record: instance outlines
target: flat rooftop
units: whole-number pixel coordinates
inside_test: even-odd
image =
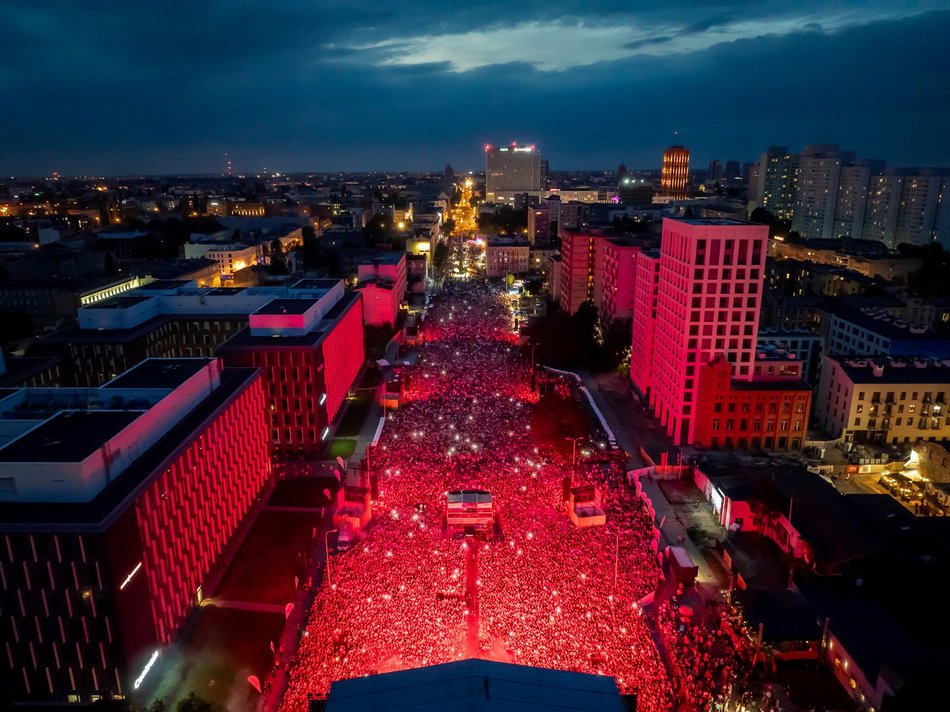
[[[870,359],[858,357],[837,357],[837,364],[853,383],[908,384],[923,384],[946,385],[950,384],[950,369],[941,363],[927,360],[925,366],[918,367],[913,359],[887,358]],[[883,373],[879,376],[874,375],[874,365],[883,366]],[[862,366],[856,365],[863,362],[867,365]],[[903,364],[898,367],[893,364]],[[925,361],[918,361],[921,365]]]
[[[126,469],[121,476],[113,479],[91,502],[0,502],[0,531],[100,531],[126,507],[129,496],[154,478],[171,456],[183,450],[206,426],[207,420],[240,395],[253,380],[260,377],[260,370],[252,368],[229,368],[222,371],[221,386],[189,412],[183,413],[181,419],[161,438]]]
[[[330,290],[341,280],[329,278],[310,278],[308,279],[303,279],[292,285],[292,289],[321,290]]]
[[[49,419],[0,450],[0,461],[9,462],[52,463],[57,462],[80,462],[90,455],[138,418],[143,411],[64,411]]]
[[[902,320],[896,319],[884,313],[870,313],[846,306],[837,306],[830,304],[826,310],[836,318],[850,323],[858,327],[893,340],[909,340],[932,341],[949,340],[936,334],[928,329],[918,330],[918,334],[911,330],[914,325]]]
[[[191,283],[189,280],[181,280],[168,279],[164,280],[157,280],[149,283],[138,289],[165,291],[177,289]]]
[[[396,264],[407,255],[404,251],[379,251],[375,252],[367,251],[367,252],[356,255],[360,264],[372,264],[376,263],[385,264]]]
[[[613,677],[524,666],[485,660],[468,659],[459,661],[402,671],[336,681],[332,685],[327,703],[327,712],[377,712],[412,709],[416,712],[443,712],[447,710],[515,712],[539,712],[551,710],[597,712],[621,712],[626,709]]]
[[[692,225],[707,226],[762,226],[762,224],[749,221],[730,218],[667,218],[667,219]]]
[[[202,370],[216,359],[210,358],[186,358],[166,359],[147,359],[102,386],[103,389],[123,389],[146,388],[174,389]]]
[[[122,296],[85,306],[86,309],[92,308],[97,309],[125,309],[146,301],[152,298],[151,296]]]
[[[333,305],[314,326],[312,330],[301,336],[282,336],[276,338],[271,335],[262,336],[252,334],[250,328],[245,328],[235,334],[219,347],[219,352],[231,349],[251,348],[314,347],[320,343],[332,329],[336,321],[352,307],[361,296],[359,291],[350,291],[344,293],[340,300]]]
[[[732,390],[744,391],[812,391],[812,387],[807,382],[800,380],[780,380],[742,381],[732,380],[731,384]],[[801,361],[791,360],[787,358],[767,360],[772,363],[778,362],[785,363],[801,363]]]
[[[286,314],[304,314],[316,304],[320,301],[316,299],[299,298],[301,299],[275,299],[269,302],[257,310],[255,314],[273,315]]]

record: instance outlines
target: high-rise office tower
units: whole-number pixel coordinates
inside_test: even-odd
[[[664,150],[661,172],[661,195],[674,199],[685,199],[687,195],[687,190],[689,163],[689,150],[680,145],[674,145]]]
[[[709,167],[707,171],[707,180],[720,180],[723,176],[723,163],[719,160],[713,160],[709,162]]]
[[[792,220],[792,229],[797,230],[803,239],[830,238],[834,236],[835,208],[841,167],[844,162],[853,159],[853,155],[843,154],[837,145],[808,145],[799,156],[797,185],[794,214]]]
[[[508,146],[495,147],[490,145],[486,147],[486,202],[513,202],[516,193],[540,191],[542,186],[542,177],[540,151],[533,145],[521,145],[514,143]]]
[[[632,378],[641,389],[647,381],[650,386],[650,401],[656,415],[677,444],[692,442],[699,368],[721,355],[732,365],[734,378],[739,381],[752,381],[756,355],[756,345],[768,235],[768,226],[727,219],[665,219],[663,225],[658,274],[644,268],[642,279],[651,284],[637,286],[641,295],[656,289],[656,317],[652,320],[653,344],[649,364],[631,363]],[[638,263],[637,282],[642,281]],[[638,372],[650,370],[648,378]],[[635,326],[634,341],[638,339],[638,330]]]
[[[788,148],[784,146],[767,148],[760,161],[755,194],[762,207],[781,220],[791,220],[794,212],[797,178],[797,156],[789,153]]]
[[[724,176],[727,180],[735,180],[741,178],[741,170],[739,162],[736,160],[729,160],[725,163]]]

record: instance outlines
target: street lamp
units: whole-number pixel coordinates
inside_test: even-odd
[[[325,532],[325,556],[327,571],[327,579],[328,585],[332,585],[331,566],[331,562],[328,541],[328,537],[330,533],[339,532],[339,529],[332,529]]]
[[[573,482],[573,476],[575,472],[576,464],[576,459],[577,445],[578,441],[585,439],[585,436],[579,436],[574,438],[568,437],[564,439],[571,441],[573,446],[572,453],[572,484]]]

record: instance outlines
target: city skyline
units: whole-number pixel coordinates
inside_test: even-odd
[[[7,7],[8,25],[3,31],[7,59],[0,62],[8,142],[0,163],[1,175],[98,175],[218,173],[229,154],[236,173],[321,171],[434,170],[450,161],[457,169],[478,170],[484,143],[515,140],[538,144],[555,170],[658,166],[663,148],[674,142],[689,147],[697,167],[713,159],[754,160],[768,146],[839,142],[861,155],[885,158],[894,165],[950,166],[950,146],[943,135],[950,99],[935,88],[924,68],[940,63],[943,37],[950,28],[950,3],[940,2],[757,4],[753,7],[719,3],[680,12],[677,5],[633,10],[612,2],[572,7],[528,2],[515,8],[491,3],[454,9],[416,4],[412,9],[360,4],[291,3],[275,9],[253,2],[226,9],[122,6],[77,9],[62,3]],[[593,116],[599,130],[588,131]]]

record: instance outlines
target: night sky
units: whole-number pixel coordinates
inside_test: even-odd
[[[152,1],[0,0],[0,175],[222,172],[227,151],[237,171],[366,170],[440,170],[447,161],[462,169],[483,168],[482,145],[517,140],[539,144],[552,169],[657,167],[663,147],[677,139],[693,151],[693,166],[705,167],[710,158],[752,160],[768,145],[837,142],[863,156],[885,158],[895,165],[950,166],[950,78],[946,48],[950,30],[950,0],[770,1],[766,2],[481,0],[464,5],[446,0],[345,0],[170,0]]]

